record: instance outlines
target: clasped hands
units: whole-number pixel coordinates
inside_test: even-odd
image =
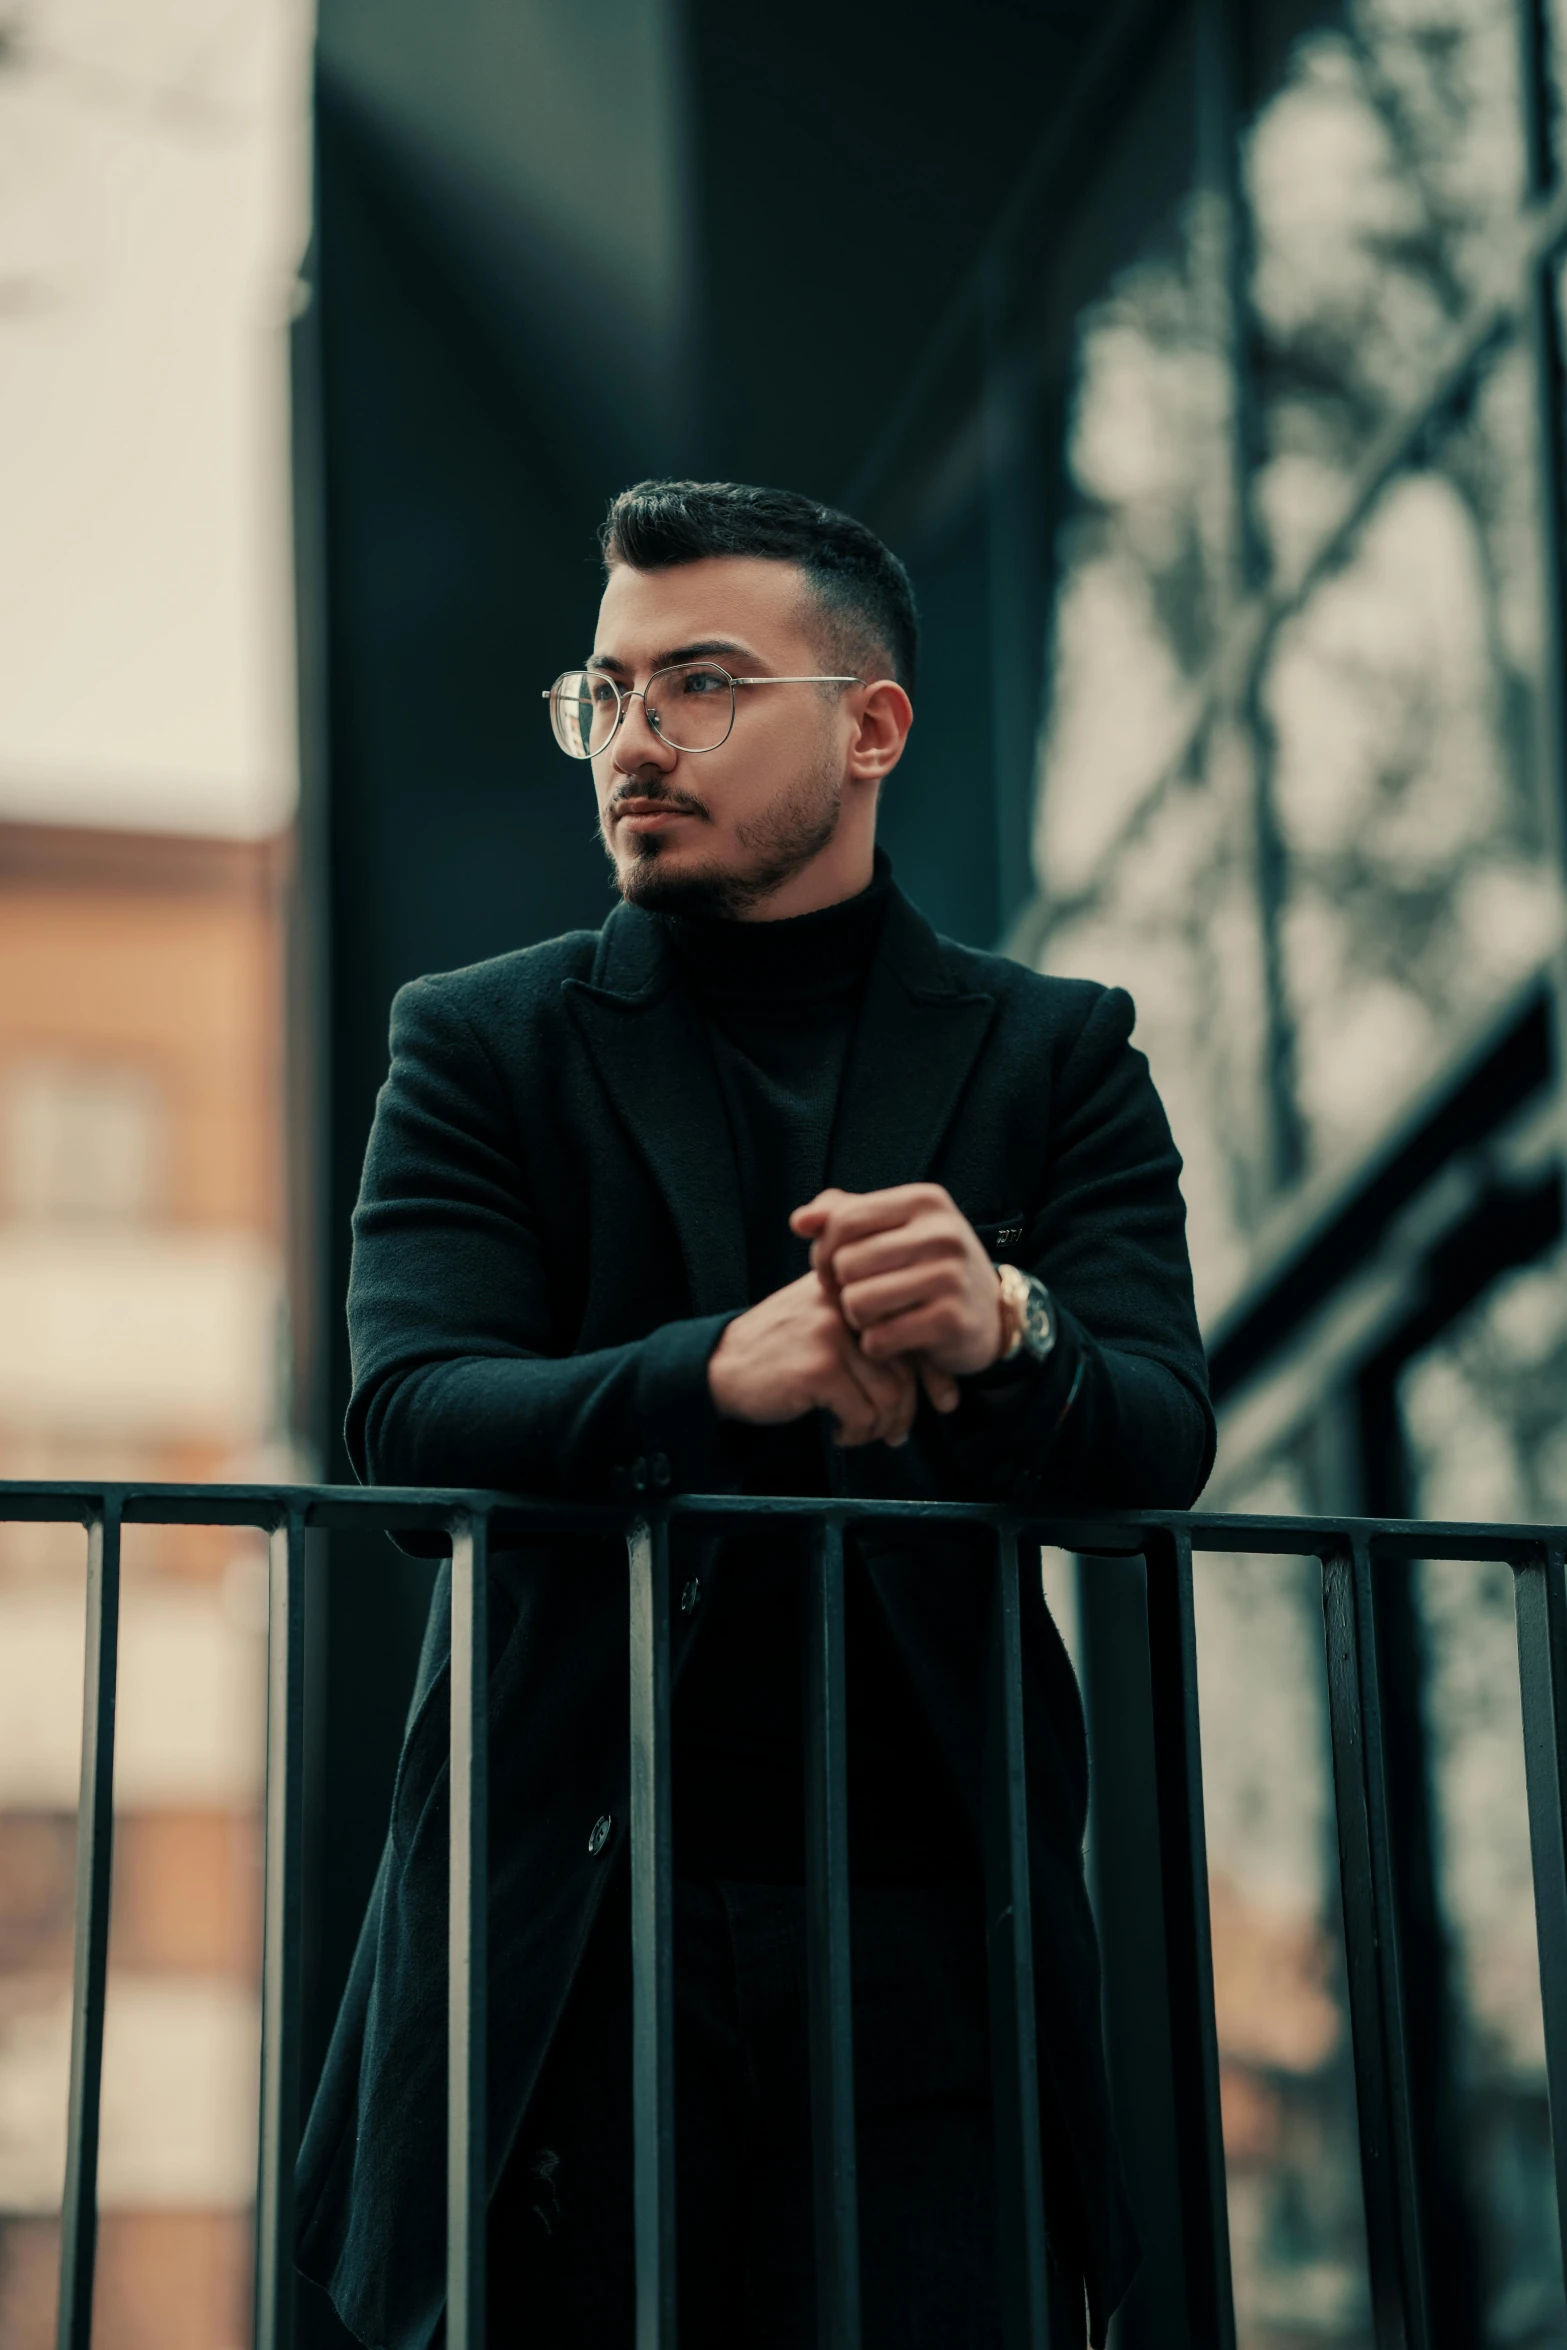
[[[1003,1350],[1003,1313],[996,1271],[972,1227],[941,1186],[921,1182],[858,1195],[829,1188],[791,1215],[791,1230],[811,1242],[810,1271],[729,1322],[708,1364],[709,1387],[720,1416],[757,1425],[782,1425],[818,1408],[832,1414],[838,1443],[850,1447],[880,1440],[897,1447],[908,1438],[922,1389],[936,1410],[949,1413],[959,1404],[958,1378],[987,1368]]]

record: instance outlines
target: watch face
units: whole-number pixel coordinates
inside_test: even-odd
[[[1037,1358],[1048,1354],[1056,1341],[1048,1293],[1038,1280],[1031,1277],[1023,1317],[1023,1343],[1028,1352]]]

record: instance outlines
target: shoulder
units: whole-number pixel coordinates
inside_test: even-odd
[[[598,931],[581,930],[447,972],[426,975],[405,983],[394,995],[391,1018],[394,1049],[400,1038],[465,1027],[482,1036],[497,1026],[508,1027],[546,1012],[558,1002],[565,982],[590,976],[601,939]]]
[[[951,984],[961,992],[990,995],[996,1002],[1004,1027],[1026,1034],[1068,1056],[1081,1045],[1119,1046],[1129,1038],[1136,1017],[1132,999],[1125,989],[1095,981],[1039,972],[1004,955],[982,952],[938,935],[935,942]]]
[[[987,999],[994,1007],[989,1050],[1008,1060],[1020,1060],[1036,1073],[1042,1062],[1059,1070],[1083,1057],[1095,1063],[1125,1055],[1136,1016],[1126,990],[1091,980],[1041,973],[1005,955],[979,950],[938,934],[902,892],[893,887],[881,951],[916,995]]]

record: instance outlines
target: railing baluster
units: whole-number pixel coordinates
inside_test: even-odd
[[[1203,1792],[1191,1543],[1186,1533],[1167,1533],[1152,1539],[1146,1553],[1149,1657],[1174,2099],[1190,2335],[1194,2350],[1235,2350],[1236,2339],[1220,2092]]]
[[[1322,1560],[1324,1617],[1336,1808],[1374,2334],[1380,2350],[1430,2350],[1431,2330],[1412,2126],[1409,2047],[1405,2021],[1389,1828],[1369,1543],[1357,1533],[1348,1549],[1334,1549]]]
[[[1567,1585],[1563,1545],[1558,1541],[1525,1558],[1515,1572],[1515,1594],[1522,1716],[1541,1995],[1561,2253],[1567,2263]]]
[[[635,1523],[628,1532],[630,1599],[630,1785],[636,2350],[675,2350],[677,2308],[675,2170],[672,1820],[670,1722],[671,1685],[669,1537],[663,1516]]]
[[[487,2174],[486,2060],[487,2054],[488,1518],[479,1512],[461,1519],[453,1534],[451,1592],[448,2081],[448,2230],[445,2350],[484,2350],[485,2325]]]
[[[90,2350],[97,2223],[97,2182],[104,2019],[112,1878],[113,1776],[120,1582],[121,1495],[108,1491],[88,1528],[85,1660],[81,1768],[76,1847],[75,1934],[67,2144],[61,2228],[57,2350]]]
[[[1022,1668],[1020,1574],[1026,1557],[1038,1565],[1038,1541],[1023,1542],[1011,1529],[996,1529],[990,1676],[984,1759],[984,1822],[989,2003],[1004,2341],[1007,2350],[1050,2350],[1050,2273],[1044,2219]]]
[[[859,2350],[860,2289],[853,2067],[852,1990],[845,1713],[846,1687],[843,1532],[840,1521],[822,1521],[812,1546],[806,1619],[805,1722],[807,1972],[818,2329],[821,2350]]]
[[[294,2327],[293,2186],[298,2137],[300,1979],[301,1805],[303,1718],[304,1525],[292,1512],[270,1539],[267,1691],[261,2077],[255,2245],[254,2342],[257,2350],[292,2350]]]

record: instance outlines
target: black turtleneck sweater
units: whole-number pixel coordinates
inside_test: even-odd
[[[709,1037],[732,1140],[746,1229],[750,1301],[755,1303],[807,1270],[808,1246],[789,1231],[788,1216],[822,1189],[846,1060],[886,906],[887,867],[878,856],[876,878],[862,895],[811,915],[775,922],[668,919],[669,934]],[[793,1883],[803,1879],[802,1608],[805,1550],[799,1531],[780,1526],[729,1538],[706,1606],[711,1612],[680,1683],[673,1714],[675,1856],[680,1874]],[[850,1869],[862,1881],[912,1881],[957,1875],[972,1866],[955,1792],[896,1656],[874,1597],[851,1558],[847,1579]],[[815,1415],[784,1428],[737,1431],[743,1489],[757,1494],[833,1491],[835,1464],[825,1419]]]

